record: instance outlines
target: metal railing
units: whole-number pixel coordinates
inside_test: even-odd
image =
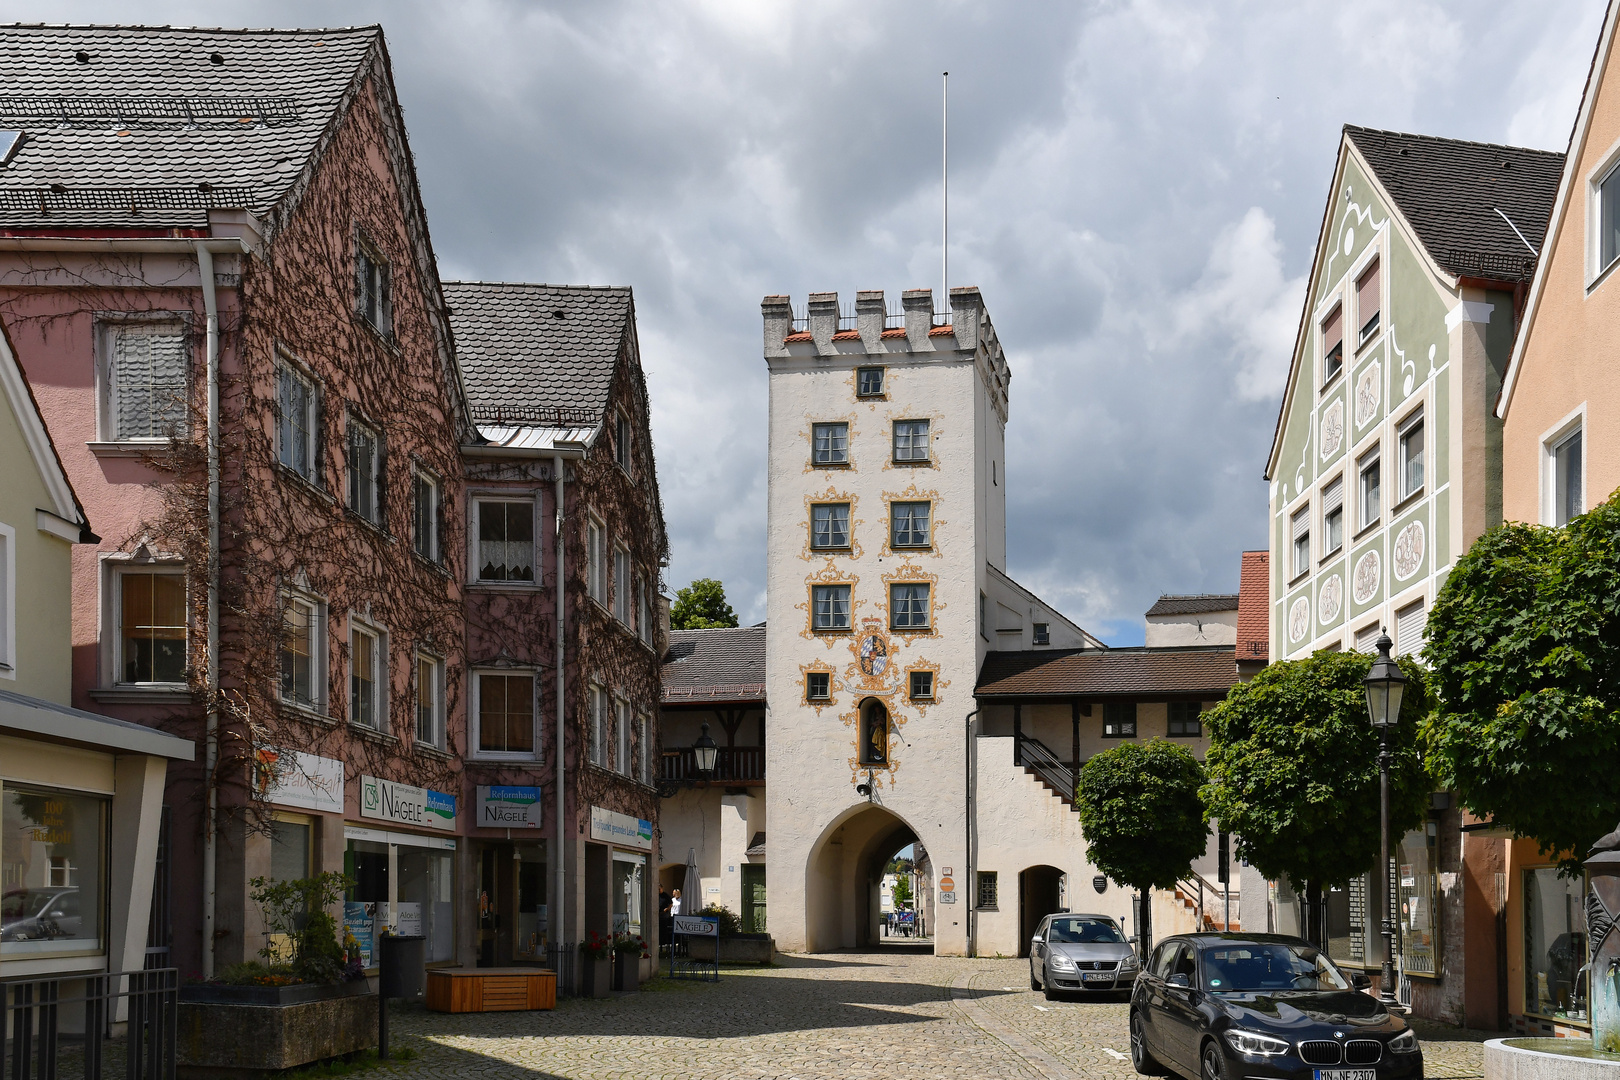
[[[0,1031],[4,1032],[6,1053],[0,1057],[0,1080],[100,1080],[118,1073],[128,1080],[173,1080],[176,1070],[178,971],[174,967],[61,978],[12,979],[0,981]],[[82,1032],[63,1032],[63,1018],[82,1018]],[[63,995],[64,985],[83,992]],[[121,1037],[112,1037],[115,1024],[122,1027]],[[126,1006],[120,1023],[120,998]]]
[[[553,942],[548,944],[544,950],[546,966],[556,973],[558,994],[564,996],[578,996],[579,988],[576,981],[578,972],[577,958],[579,950],[576,942]]]
[[[1052,790],[1071,805],[1075,802],[1077,771],[1056,756],[1052,750],[1039,740],[1031,736],[1021,734],[1017,738],[1015,764],[1031,770]]]
[[[1223,930],[1229,930],[1232,924],[1242,925],[1240,910],[1240,892],[1232,890],[1229,885],[1223,888],[1220,884],[1209,881],[1195,871],[1188,878],[1177,881],[1178,887],[1189,897],[1196,897],[1196,921],[1199,932],[1205,929],[1206,895],[1208,899],[1209,920],[1210,924]],[[1227,918],[1226,902],[1230,900],[1230,922]]]
[[[714,774],[708,779],[716,783],[752,783],[765,781],[765,760],[764,747],[720,747],[717,752]],[[682,782],[704,779],[697,771],[693,749],[689,747],[677,750],[662,751],[660,780]]]

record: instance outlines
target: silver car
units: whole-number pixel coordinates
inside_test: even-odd
[[[1043,918],[1029,946],[1031,989],[1044,990],[1048,1001],[1066,993],[1130,991],[1140,967],[1131,942],[1111,917],[1105,915],[1058,913]]]

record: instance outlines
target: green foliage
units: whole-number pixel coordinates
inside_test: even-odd
[[[712,903],[695,913],[699,915],[717,918],[719,922],[719,933],[723,936],[732,936],[742,933],[741,922],[738,914],[719,903]]]
[[[693,581],[689,586],[679,589],[671,609],[671,627],[678,630],[733,627],[739,626],[737,615],[727,601],[722,583],[715,579],[706,578]]]
[[[896,907],[909,903],[912,899],[912,889],[909,874],[903,873],[898,875],[893,889],[892,898]]]
[[[1156,738],[1146,743],[1125,742],[1093,756],[1082,767],[1077,790],[1077,802],[1089,860],[1112,879],[1137,889],[1172,887],[1189,873],[1191,861],[1205,851],[1209,829],[1198,795],[1204,774],[1195,756],[1185,746]]]
[[[338,937],[339,924],[329,911],[353,884],[352,880],[339,872],[325,872],[308,879],[271,881],[260,876],[251,880],[251,899],[260,905],[266,926],[272,937],[258,954],[276,968],[284,967],[297,981],[309,983],[337,982],[342,977],[346,956]]]
[[[1236,853],[1269,878],[1287,877],[1323,890],[1343,884],[1377,865],[1379,846],[1379,735],[1368,719],[1364,680],[1374,658],[1362,653],[1321,651],[1303,660],[1273,663],[1249,682],[1233,685],[1226,700],[1203,716],[1211,743],[1204,762],[1209,777],[1202,794],[1210,817],[1234,834]],[[1408,679],[1398,724],[1390,731],[1390,826],[1392,843],[1425,818],[1432,788],[1418,749],[1418,725],[1430,708],[1424,669],[1406,657],[1398,663]]]
[[[1437,709],[1423,732],[1433,770],[1471,812],[1537,841],[1545,853],[1562,855],[1561,868],[1574,873],[1580,858],[1620,817],[1620,615],[1620,495],[1560,528],[1511,523],[1480,537],[1449,575],[1430,615],[1426,656],[1433,668]]]

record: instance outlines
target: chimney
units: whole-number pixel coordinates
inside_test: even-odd
[[[808,312],[808,327],[818,354],[832,353],[832,337],[837,332],[839,317],[837,292],[809,293]]]
[[[857,292],[856,308],[857,326],[865,351],[871,353],[878,352],[886,319],[886,310],[883,290],[862,290]]]
[[[789,297],[784,295],[766,295],[761,306],[764,329],[764,351],[766,356],[786,354],[784,341],[791,331],[792,323],[792,311]]]
[[[903,292],[902,299],[907,337],[912,351],[922,351],[928,347],[928,335],[932,326],[933,306],[932,289],[910,289]]]

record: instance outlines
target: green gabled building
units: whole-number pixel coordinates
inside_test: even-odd
[[[1427,616],[1447,572],[1474,539],[1501,520],[1501,424],[1492,414],[1561,173],[1563,154],[1345,126],[1343,131],[1268,465],[1270,524],[1270,644],[1273,659],[1299,658],[1321,649],[1371,649],[1386,627],[1400,654],[1421,650]],[[1399,844],[1402,991],[1419,1014],[1460,1021],[1466,980],[1461,818],[1441,794],[1432,820]],[[1336,959],[1374,969],[1383,952],[1377,935],[1379,906],[1364,880],[1330,898],[1329,925]]]

